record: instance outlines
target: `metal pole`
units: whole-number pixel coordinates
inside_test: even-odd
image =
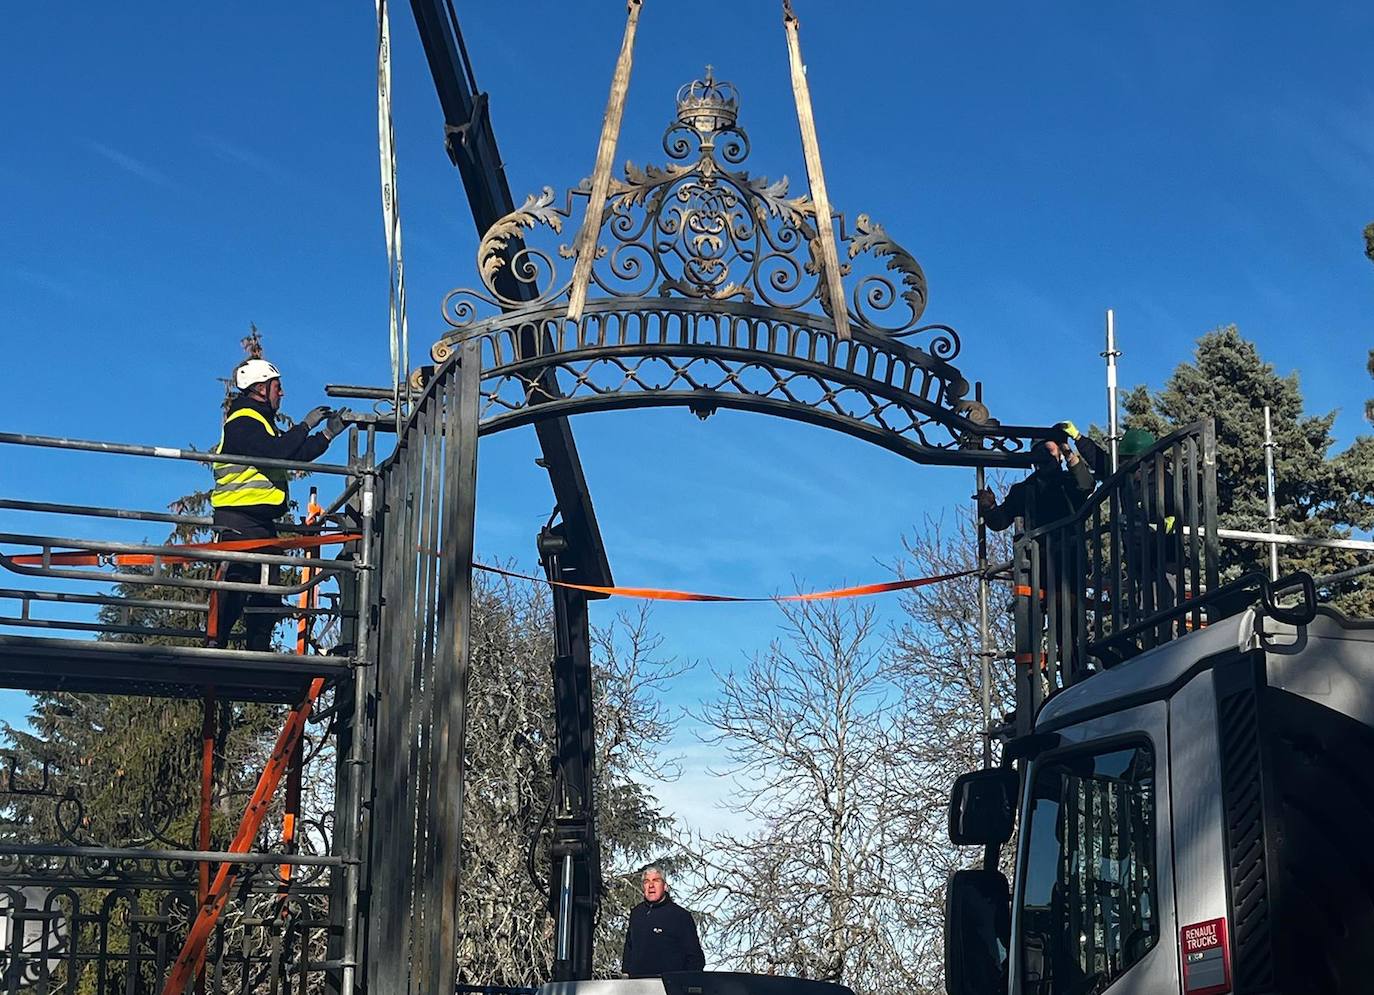
[[[1114,318],[1114,310],[1109,308],[1106,312],[1106,351],[1101,354],[1106,360],[1109,447],[1111,472],[1115,472],[1118,466],[1118,445],[1120,438],[1118,404],[1118,382],[1117,359],[1121,354],[1116,345]]]
[[[558,931],[556,942],[556,959],[562,963],[571,960],[573,882],[574,860],[571,853],[564,855],[563,862],[559,902]]]
[[[1264,444],[1266,471],[1266,496],[1268,529],[1271,534],[1277,533],[1276,492],[1276,476],[1274,454],[1275,446],[1272,431],[1271,409],[1269,405],[1264,405]],[[1278,558],[1278,542],[1271,542],[1269,549],[1269,568],[1271,580],[1277,580],[1279,575]]]
[[[1279,546],[1289,545],[1310,548],[1340,549],[1364,552],[1374,552],[1374,541],[1338,538],[1299,536],[1281,533],[1263,532],[1218,528],[1217,535],[1218,539],[1257,542]],[[1185,533],[1192,533],[1193,529],[1186,529]]]
[[[979,645],[981,706],[984,768],[992,767],[991,732],[991,656],[989,624],[989,612],[990,584],[988,572],[987,541],[986,525],[977,511],[975,498],[975,515],[977,534]],[[976,491],[981,492],[985,487],[985,468],[979,465],[976,469]]]
[[[354,995],[359,957],[358,928],[362,836],[360,832],[362,793],[365,782],[364,769],[367,765],[363,729],[367,713],[367,690],[363,670],[370,663],[373,620],[370,610],[375,566],[373,558],[373,524],[376,513],[375,432],[370,426],[366,433],[366,447],[359,470],[361,477],[361,532],[357,594],[358,616],[353,664],[352,735],[349,744],[347,793],[350,825],[340,828],[341,856],[347,857],[343,869],[344,916],[342,946],[341,995]]]

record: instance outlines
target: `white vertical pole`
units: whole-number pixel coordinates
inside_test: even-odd
[[[1106,360],[1110,471],[1114,473],[1118,465],[1118,444],[1120,439],[1118,401],[1117,359],[1121,354],[1116,345],[1114,318],[1114,310],[1109,308],[1106,312],[1106,350],[1102,355]]]
[[[1271,409],[1269,405],[1264,405],[1264,444],[1266,471],[1266,495],[1268,530],[1272,536],[1277,533],[1276,494],[1276,475],[1274,453],[1275,447],[1272,431]],[[1278,543],[1272,540],[1269,545],[1269,570],[1271,580],[1277,580],[1279,575],[1278,560]]]
[[[975,504],[975,517],[977,533],[977,559],[979,583],[978,594],[980,687],[984,768],[992,767],[991,730],[991,660],[989,610],[990,584],[988,575],[987,530]],[[986,486],[984,466],[977,466],[976,471],[976,491],[981,492]]]

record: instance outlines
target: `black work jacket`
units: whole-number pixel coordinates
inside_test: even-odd
[[[1084,435],[1075,440],[1074,447],[1082,461],[1086,463],[1092,477],[1099,482],[1104,481],[1111,473],[1110,457],[1109,452],[1088,436]]]
[[[692,914],[674,902],[669,894],[657,903],[642,901],[631,911],[622,955],[622,971],[632,977],[651,977],[677,971],[699,971],[704,969],[705,960]]]
[[[255,418],[241,417],[226,422],[223,428],[223,445],[220,451],[226,454],[308,462],[316,459],[328,449],[329,441],[322,433],[312,434],[302,422],[273,436]],[[289,494],[279,505],[243,506],[214,509],[215,525],[230,528],[253,527],[273,522],[286,512],[289,505]],[[275,426],[276,413],[265,403],[241,393],[231,404],[225,418],[241,408],[252,408]]]
[[[998,532],[1007,529],[1017,517],[1024,518],[1026,531],[1030,531],[1077,513],[1082,507],[1094,489],[1092,475],[1085,460],[1081,458],[1068,469],[1037,469],[1030,476],[1011,487],[1002,503],[984,511],[981,515],[988,526]]]

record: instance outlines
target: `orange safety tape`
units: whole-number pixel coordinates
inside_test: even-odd
[[[169,554],[122,553],[113,554],[73,550],[69,551],[55,551],[47,554],[20,554],[10,558],[14,563],[25,565],[99,565],[106,563],[125,565],[151,565],[157,560],[167,563],[194,562],[204,559],[195,555]],[[323,534],[180,544],[176,549],[195,550],[250,551],[266,549],[286,550],[314,548],[356,541],[362,538],[360,533]]]
[[[944,581],[975,575],[978,571],[970,570],[914,579],[868,584],[825,591],[767,597],[753,597],[707,594],[663,589],[626,587],[610,587],[549,580],[475,562],[473,568],[503,576],[586,592],[651,600],[697,602],[791,602],[836,599],[913,589]]]

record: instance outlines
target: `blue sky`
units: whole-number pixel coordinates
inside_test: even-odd
[[[955,325],[964,339],[959,365],[1003,421],[1103,420],[1102,310],[1117,309],[1124,384],[1158,384],[1203,331],[1234,321],[1281,371],[1299,370],[1311,409],[1338,408],[1342,443],[1362,432],[1374,270],[1362,256],[1361,227],[1374,218],[1374,86],[1368,75],[1374,12],[1368,4],[1157,4],[954,5],[797,0],[831,201],[848,213],[868,212],[921,261],[931,285],[927,319]],[[379,207],[372,4],[307,3],[180,7],[134,4],[15,7],[7,12],[0,160],[0,316],[9,367],[0,430],[204,447],[218,437],[218,396],[249,320],[264,331],[269,356],[286,372],[287,409],[297,415],[323,400],[323,383],[388,381],[387,282]],[[972,472],[924,468],[821,429],[726,411],[701,424],[683,409],[584,416],[573,423],[618,581],[751,594],[885,578],[903,532],[969,496]],[[572,185],[590,172],[623,21],[623,3],[455,2],[516,194]],[[618,159],[657,163],[674,92],[708,63],[740,89],[752,172],[804,181],[778,3],[689,5],[646,0]],[[475,284],[475,235],[459,181],[443,150],[440,112],[405,4],[394,17],[396,126],[415,363],[443,330],[438,303],[449,288]],[[8,451],[0,462],[0,492],[29,498],[156,508],[203,481],[200,468]],[[483,441],[478,546],[484,557],[534,562],[533,538],[552,503],[529,428]],[[737,665],[777,632],[775,608],[664,606],[655,616],[677,655]],[[710,691],[702,670],[676,692],[687,703]],[[67,533],[93,534],[94,523],[73,521]]]

